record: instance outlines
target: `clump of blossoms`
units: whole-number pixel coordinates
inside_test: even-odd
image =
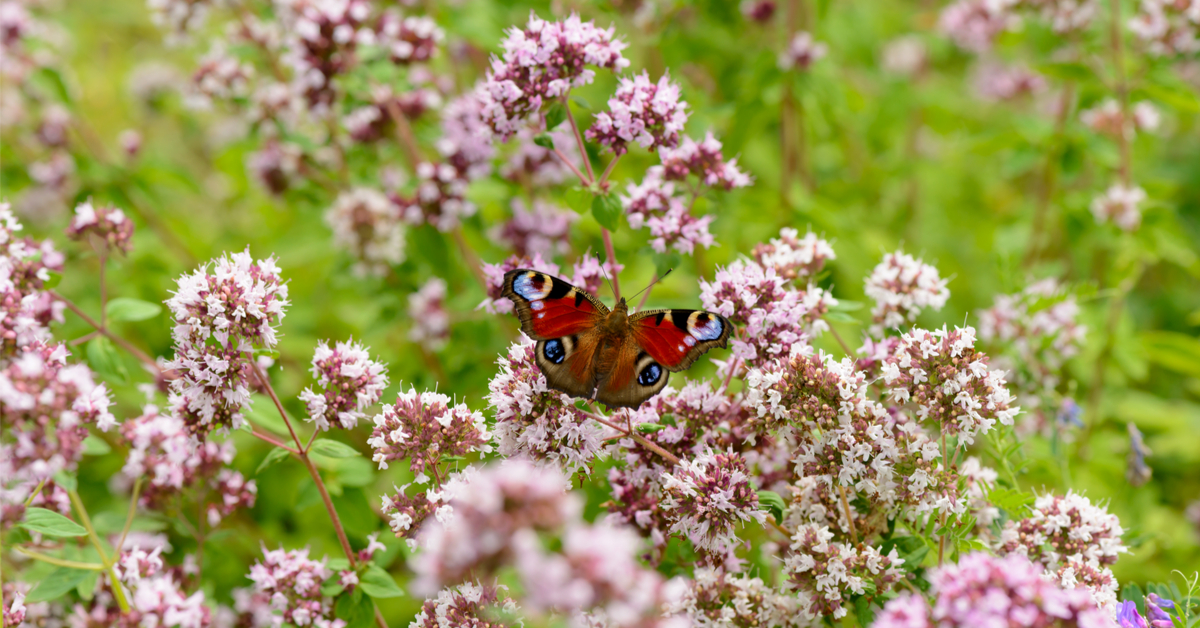
[[[373,460],[378,463],[380,469],[387,469],[389,461],[410,459],[409,468],[416,474],[437,473],[437,465],[444,456],[464,456],[474,451],[490,452],[488,429],[482,414],[471,410],[464,404],[450,405],[451,399],[445,395],[428,392],[419,393],[410,388],[408,392],[399,394],[395,403],[384,407],[382,412],[374,418],[375,426],[367,443],[374,449]]]
[[[495,225],[490,234],[494,240],[503,242],[513,249],[516,255],[526,257],[535,254],[547,255],[566,254],[570,249],[569,236],[570,226],[578,220],[578,215],[541,199],[534,199],[528,208],[522,199],[514,198],[512,202],[512,218],[501,225]]]
[[[317,430],[328,430],[332,428],[353,429],[359,420],[365,418],[364,410],[377,403],[388,382],[385,366],[371,359],[368,350],[360,343],[339,341],[331,349],[326,341],[320,341],[315,351],[310,371],[321,391],[315,393],[310,386],[301,393],[300,398],[307,406],[310,421],[315,422]]]
[[[279,614],[272,616],[272,625],[277,628],[286,622],[301,627],[312,625],[318,628],[340,628],[346,625],[343,620],[333,618],[332,608],[321,592],[322,583],[333,575],[325,560],[317,561],[309,558],[309,550],[268,550],[264,547],[262,560],[252,565],[248,576],[254,583],[254,588],[257,593],[269,596],[271,609]]]
[[[917,419],[937,423],[942,434],[957,435],[963,445],[972,443],[976,434],[989,432],[997,422],[1010,426],[1020,409],[1014,404],[1015,400],[1007,388],[1003,371],[988,369],[988,356],[975,349],[975,330],[969,326],[951,331],[944,327],[934,331],[916,329],[903,335],[893,354],[882,366],[882,375],[891,399],[900,404],[915,405]]]
[[[502,45],[504,50],[500,58],[494,58],[483,89],[484,97],[483,118],[501,138],[506,140],[512,136],[526,119],[540,110],[543,104],[563,97],[573,88],[591,83],[595,72],[586,66],[594,66],[620,72],[630,64],[620,53],[627,45],[615,38],[613,29],[601,29],[573,14],[562,22],[547,22],[532,13],[526,27],[511,29]]]
[[[887,329],[896,328],[906,323],[914,322],[919,313],[926,308],[940,310],[949,298],[947,280],[941,278],[936,268],[902,252],[895,252],[885,255],[883,261],[873,269],[872,273],[865,281],[865,294],[876,302],[872,310],[873,323],[869,329],[874,337],[882,337]]]
[[[0,364],[17,354],[22,347],[50,340],[48,325],[52,322],[61,322],[64,305],[43,290],[53,271],[61,271],[64,257],[53,246],[50,240],[39,242],[17,236],[23,227],[12,212],[8,203],[0,202]]]
[[[333,232],[335,245],[351,250],[359,261],[354,272],[362,274],[384,275],[390,266],[398,265],[406,259],[405,242],[406,228],[399,210],[383,192],[369,188],[356,188],[340,193],[334,204],[325,214],[325,220]]]
[[[450,319],[445,307],[447,292],[446,282],[442,278],[434,277],[429,280],[418,290],[408,296],[408,310],[412,325],[409,334],[409,339],[432,351],[436,351],[444,347],[449,338]]]
[[[1042,577],[1041,569],[1020,556],[994,557],[982,552],[973,552],[962,557],[957,564],[937,568],[930,574],[932,607],[920,595],[910,594],[889,601],[873,623],[871,628],[927,628],[933,626],[948,628],[976,628],[980,626],[1027,626],[1033,628],[1049,628],[1055,626],[1068,626],[1078,628],[1107,628],[1113,626],[1112,614],[1096,605],[1086,591],[1064,589]]]
[[[423,604],[420,611],[410,624],[410,628],[444,628],[450,626],[468,628],[505,628],[524,625],[516,616],[519,610],[515,601],[508,597],[506,587],[495,585],[483,585],[470,582],[440,590],[436,597],[427,599]],[[506,622],[498,618],[511,617],[514,621]]]
[[[1019,521],[1008,521],[1001,532],[996,549],[1001,555],[1018,554],[1026,557],[1044,568],[1046,573],[1065,588],[1083,587],[1090,591],[1097,605],[1110,608],[1115,607],[1118,584],[1109,568],[1122,553],[1129,552],[1120,537],[1125,533],[1117,517],[1083,496],[1070,491],[1064,496],[1049,494],[1038,497],[1030,516]]]
[[[662,505],[673,524],[671,529],[690,539],[695,547],[711,552],[721,551],[736,544],[736,527],[749,521],[764,523],[766,514],[759,509],[757,494],[748,476],[745,459],[731,453],[709,452],[691,459],[684,459],[662,478],[664,500]]]
[[[548,459],[560,464],[569,472],[587,468],[591,460],[598,455],[603,445],[604,429],[576,407],[573,400],[566,394],[548,388],[545,377],[535,362],[533,342],[526,341],[512,344],[507,355],[498,359],[499,372],[489,383],[488,403],[496,418],[494,427],[498,451],[502,456],[509,457],[523,454],[538,459]]]
[[[93,236],[98,238],[109,248],[128,254],[134,227],[132,221],[127,218],[122,210],[108,206],[95,207],[90,201],[76,206],[75,214],[66,231],[68,237],[74,240],[84,240]]]
[[[715,218],[711,216],[696,217],[692,215],[684,198],[676,194],[675,184],[665,180],[665,168],[655,165],[648,170],[641,184],[629,183],[626,194],[620,197],[629,225],[634,229],[649,228],[652,248],[659,253],[666,252],[669,248],[685,254],[692,254],[697,246],[710,247],[716,242],[707,228]]]
[[[827,53],[827,46],[822,43],[815,41],[810,33],[801,31],[794,34],[788,43],[787,49],[780,53],[778,60],[779,67],[784,70],[808,70],[817,61],[823,58]]]
[[[376,27],[379,45],[386,50],[394,63],[405,64],[429,61],[436,53],[438,47],[444,39],[444,33],[432,18],[421,16],[401,16],[398,12],[389,10],[384,12],[380,17]]]
[[[495,154],[491,129],[483,119],[482,112],[485,97],[481,93],[481,87],[476,88],[450,101],[443,107],[441,124],[442,134],[436,145],[437,150],[462,177],[469,180],[484,176],[491,171],[491,161]]]
[[[413,483],[407,484],[401,487],[395,487],[394,495],[382,494],[382,511],[396,537],[403,538],[410,549],[414,550],[418,548],[416,537],[426,519],[432,514],[439,522],[446,523],[453,517],[454,509],[451,503],[462,493],[466,486],[478,473],[478,467],[468,466],[460,472],[451,473],[445,480],[439,480],[436,487],[409,494],[409,488]],[[423,473],[418,473],[414,483],[423,485],[430,482],[429,477]]]
[[[797,229],[786,227],[780,230],[779,238],[772,238],[769,244],[757,244],[753,252],[754,260],[764,269],[772,269],[780,276],[791,281],[801,281],[813,278],[822,271],[827,261],[836,259],[836,255],[829,242],[817,236],[810,231],[801,238]]]
[[[987,0],[959,0],[943,9],[939,18],[939,29],[951,39],[961,49],[975,53],[982,53],[989,50],[998,36],[1010,27],[1015,19],[1009,9],[1011,2],[1007,0],[998,2]]]
[[[1200,18],[1193,4],[1184,2],[1173,2],[1166,0],[1142,0],[1139,4],[1139,11],[1129,22],[1129,28],[1143,43],[1151,54],[1162,57],[1193,54],[1200,50]]]
[[[1023,66],[986,62],[979,65],[975,72],[974,87],[978,98],[987,101],[1010,101],[1041,92],[1045,89],[1046,81],[1042,76]]]
[[[523,127],[516,135],[516,146],[499,172],[507,179],[537,188],[559,185],[572,180],[577,180],[568,163],[582,163],[579,146],[570,130],[560,128],[547,133],[555,150],[539,146],[534,141],[539,134],[536,127]],[[568,157],[565,161],[556,154],[555,149]]]
[[[190,434],[203,437],[214,429],[239,428],[244,422],[242,411],[250,400],[250,377],[255,370],[253,353],[258,350],[273,350],[277,343],[276,328],[284,316],[288,291],[273,257],[257,261],[247,251],[223,256],[178,280],[178,289],[167,303],[175,322],[173,333],[176,355],[164,366],[180,375],[171,384],[171,412],[183,419]]]
[[[766,585],[761,578],[729,573],[710,567],[697,567],[690,587],[679,603],[670,609],[672,613],[686,618],[697,626],[725,627],[730,626],[767,626],[796,627],[807,625],[807,621],[798,610],[798,597]]]
[[[1097,132],[1116,137],[1132,137],[1134,131],[1155,131],[1161,123],[1161,115],[1151,102],[1142,101],[1135,104],[1132,109],[1128,125],[1119,102],[1113,98],[1107,98],[1093,107],[1082,111],[1079,116],[1082,123]]]
[[[410,197],[394,194],[391,199],[399,208],[400,214],[405,221],[412,225],[429,224],[444,232],[453,231],[460,223],[462,219],[474,215],[477,209],[475,205],[465,198],[468,182],[453,165],[443,163],[423,162],[416,167],[417,185],[414,194]]]
[[[800,599],[800,611],[809,618],[828,616],[839,618],[846,616],[848,609],[844,603],[850,595],[867,595],[869,586],[875,595],[884,591],[904,576],[899,566],[904,563],[894,548],[886,557],[870,545],[852,546],[848,544],[832,541],[834,535],[826,528],[813,525],[802,525],[794,533],[784,563],[784,571],[788,578],[788,584],[797,591]]]
[[[1109,187],[1104,194],[1093,199],[1090,206],[1091,211],[1097,223],[1102,224],[1111,221],[1124,231],[1131,232],[1136,230],[1140,226],[1142,214],[1140,206],[1148,197],[1143,189],[1135,186],[1131,187],[1120,183],[1116,183]]]
[[[592,126],[586,131],[586,137],[607,147],[619,156],[627,152],[629,143],[635,142],[647,150],[668,149],[675,148],[679,143],[679,135],[688,119],[687,104],[680,99],[680,86],[670,81],[669,75],[663,75],[656,84],[651,81],[647,71],[631,79],[622,78],[614,96],[608,100],[609,111],[598,113]]]
[[[699,142],[685,136],[677,148],[662,147],[659,152],[664,172],[664,179],[678,181],[685,180],[688,175],[694,175],[705,185],[728,190],[739,187],[745,187],[751,184],[750,177],[737,168],[736,158],[726,162],[721,154],[722,145],[709,130],[703,141]]]

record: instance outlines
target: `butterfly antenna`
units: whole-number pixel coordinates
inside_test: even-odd
[[[617,298],[617,292],[608,276],[605,270],[605,265],[609,262],[601,262],[599,265],[602,275],[610,287],[610,291],[614,294],[614,298]]]
[[[672,272],[673,272],[673,268],[666,271],[661,277],[656,276],[645,288],[637,293],[628,298],[631,301],[639,295],[645,292],[664,279]]]

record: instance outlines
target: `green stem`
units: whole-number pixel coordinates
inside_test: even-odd
[[[106,567],[99,563],[87,563],[62,559],[19,547],[15,547],[15,551],[30,558],[46,563],[68,568],[95,571],[100,571]]]
[[[75,490],[69,490],[68,494],[71,501],[81,522],[85,528],[92,543],[101,559],[104,569],[110,578],[112,591],[122,613],[130,612],[130,606],[114,569],[103,547],[100,539],[94,528],[86,510],[80,498]],[[112,559],[115,563],[116,556]],[[119,547],[116,552],[119,554]]]

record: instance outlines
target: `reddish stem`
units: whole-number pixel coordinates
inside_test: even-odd
[[[590,182],[588,179],[571,161],[562,151],[555,147],[553,151],[574,173],[580,180],[581,184],[585,187],[590,186]]]
[[[575,119],[571,111],[568,98],[564,95],[563,100],[564,107],[578,145],[579,150],[588,174],[588,183],[595,181],[595,177],[585,146],[583,139]]]
[[[55,291],[51,290],[49,294],[54,298],[62,302],[70,310],[81,318],[86,323],[94,328],[97,332],[111,340],[133,355],[140,361],[151,367],[157,372],[161,372],[157,362],[146,353],[134,346],[126,340],[112,333],[101,324],[84,312],[71,301]]]
[[[610,232],[606,229],[602,228],[602,237],[604,242],[606,254],[608,259],[606,261],[613,272],[611,279],[615,299],[620,300],[620,293],[618,277],[616,270],[617,265],[614,246],[613,245]]]

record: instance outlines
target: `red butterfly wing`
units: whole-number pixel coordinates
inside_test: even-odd
[[[549,340],[580,334],[593,328],[600,323],[609,312],[608,308],[587,293],[556,277],[533,270],[519,269],[505,273],[502,294],[514,303],[524,334],[536,340]]]
[[[704,353],[715,346],[725,347],[732,328],[731,323],[723,317],[714,313],[697,310],[653,310],[639,313],[629,318],[634,338],[644,351],[669,371],[683,371]]]

